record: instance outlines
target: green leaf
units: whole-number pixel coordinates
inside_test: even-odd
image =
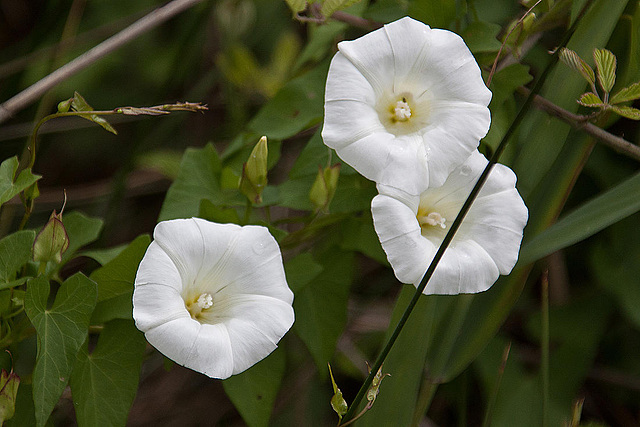
[[[203,199],[201,202],[198,217],[211,221],[221,223],[231,223],[240,224],[240,219],[236,210],[232,208],[223,208],[216,205],[209,200]]]
[[[356,3],[362,0],[324,0],[322,4],[321,12],[324,17],[329,18],[334,12],[345,9]]]
[[[640,120],[640,110],[631,107],[614,105],[608,108],[613,111],[619,115],[633,120]]]
[[[575,52],[567,48],[563,48],[560,52],[559,57],[561,61],[582,75],[585,80],[592,86],[595,84],[595,74],[592,68]]]
[[[604,193],[596,197],[563,217],[554,225],[537,235],[523,246],[520,256],[520,262],[525,265],[542,257],[580,241],[592,235],[614,223],[640,210],[640,172],[630,178]]]
[[[110,248],[100,249],[84,251],[78,255],[86,257],[93,259],[101,265],[104,265],[113,259],[125,249],[127,245],[123,244]]]
[[[72,99],[71,106],[73,110],[78,112],[89,111],[95,111],[87,102],[78,92],[74,92],[74,96]],[[79,116],[94,123],[99,125],[108,131],[116,135],[117,135],[117,131],[103,118],[98,115],[94,114],[88,114],[84,115]]]
[[[33,395],[36,411],[37,426],[41,426],[45,424],[66,386],[79,349],[86,339],[90,316],[96,304],[97,292],[95,282],[78,272],[65,281],[58,291],[52,307],[48,310],[47,306],[50,290],[49,282],[41,277],[28,281],[25,297],[25,310],[36,330],[38,343],[37,348],[36,364],[33,373]]]
[[[497,36],[501,29],[500,25],[484,21],[474,21],[466,27],[462,36],[470,51],[474,53],[496,52],[500,49],[501,45],[497,38]]]
[[[14,278],[15,273],[31,259],[31,251],[35,237],[35,231],[26,230],[16,232],[5,237],[0,240],[0,285],[11,282]]]
[[[604,105],[603,101],[599,98],[597,94],[591,92],[587,92],[587,93],[582,94],[577,102],[582,105],[584,106],[591,107],[600,107],[604,106]]]
[[[23,169],[18,176],[15,176],[18,168],[19,163],[17,157],[14,156],[3,161],[0,165],[0,206],[14,197],[19,193],[35,183],[41,176],[32,174],[30,169]]]
[[[435,296],[421,296],[418,302],[384,364],[384,371],[391,374],[391,380],[386,381],[372,409],[359,421],[358,425],[367,426],[394,425],[403,426],[412,425],[413,414],[416,407],[418,394],[424,375],[424,369],[428,350],[434,345],[439,345],[434,339],[435,323],[436,318],[442,316],[442,310],[452,299],[451,297]],[[417,289],[411,285],[404,285],[397,300],[385,338],[388,339]]]
[[[306,8],[307,1],[305,0],[286,0],[286,2],[289,7],[293,13],[294,15],[302,11]]]
[[[616,58],[613,53],[606,49],[594,49],[593,55],[596,65],[598,81],[603,90],[607,93],[611,91],[615,83],[616,75]]]
[[[638,82],[633,84],[628,87],[622,89],[612,96],[610,100],[610,104],[614,104],[635,100],[640,98],[640,82]]]
[[[531,193],[550,170],[553,163],[565,144],[576,144],[572,141],[567,141],[571,126],[559,120],[550,120],[547,113],[531,110],[527,118],[520,127],[519,153],[513,168],[518,177],[518,189],[525,198]],[[627,3],[627,0],[613,0],[606,2],[595,2],[584,16],[567,46],[583,57],[592,52],[594,47],[606,45]],[[549,76],[541,93],[542,96],[555,104],[571,112],[576,112],[579,106],[575,101],[584,90],[586,84],[580,79],[574,78],[573,71],[565,67],[556,66]]]
[[[96,310],[92,319],[92,323],[103,323],[115,318],[121,318],[122,314],[126,313],[125,319],[132,319],[132,302],[131,302],[137,268],[145,253],[151,241],[150,235],[141,235],[134,240],[116,257],[111,261],[91,274],[90,279],[96,282],[98,291]],[[125,303],[124,307],[119,303]]]
[[[309,349],[320,371],[326,374],[326,365],[332,357],[335,351],[337,340],[342,333],[347,319],[347,304],[350,286],[353,274],[353,253],[345,252],[333,248],[316,259],[324,268],[319,274],[313,275],[314,271],[310,268],[310,282],[295,293],[294,308],[296,315],[296,321],[293,328]],[[299,288],[298,284],[293,288]]]
[[[285,358],[282,350],[276,349],[273,353],[244,372],[226,379],[222,383],[226,393],[249,427],[265,427],[269,425],[269,420],[281,382],[285,372]]]
[[[322,120],[324,109],[324,90],[329,62],[327,61],[305,74],[290,81],[261,109],[248,125],[248,129],[259,135],[265,135],[270,139],[286,139],[313,125],[318,123]]]
[[[146,344],[143,334],[136,329],[132,321],[114,320],[105,325],[94,351],[89,354],[86,341],[78,354],[76,363],[71,376],[70,383],[78,426],[97,426],[101,425],[124,426],[138,387],[139,376]]]
[[[182,160],[178,177],[169,188],[159,216],[159,221],[180,218],[188,218],[198,215],[202,199],[208,199],[216,205],[224,205],[235,196],[239,204],[244,203],[244,198],[237,192],[227,193],[221,190],[219,182],[221,167],[220,159],[213,145],[209,144],[200,149],[190,148],[186,150]]]
[[[451,23],[456,17],[456,0],[432,0],[430,1],[422,1],[410,2],[407,15],[408,15],[429,25],[434,28],[448,28]]]
[[[22,383],[18,389],[14,416],[3,424],[3,426],[10,427],[20,427],[36,425],[34,406],[32,394],[32,385],[28,384]]]
[[[288,285],[295,294],[303,289],[319,274],[323,271],[323,267],[313,259],[313,256],[309,253],[303,253],[286,262],[285,269]]]
[[[103,224],[102,219],[87,216],[77,211],[64,215],[64,223],[69,239],[69,245],[62,257],[62,264],[73,258],[78,250],[82,247],[97,240],[102,230]]]

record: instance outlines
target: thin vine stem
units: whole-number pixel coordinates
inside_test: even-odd
[[[370,373],[363,383],[344,418],[348,420],[353,417],[355,412],[371,384],[376,373],[382,365],[398,337],[443,256],[445,251],[453,239],[463,220],[487,179],[491,171],[505,149],[507,144],[528,111],[533,101],[534,96],[540,91],[550,72],[558,61],[560,48],[566,46],[582,18],[594,0],[588,0],[565,35],[559,46],[552,55],[549,63],[542,73],[505,134],[490,160],[477,181],[447,233],[407,307],[389,339],[373,365]]]

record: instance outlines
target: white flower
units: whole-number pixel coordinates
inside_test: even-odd
[[[336,150],[339,157],[369,179],[381,184],[393,186],[411,194],[419,194],[430,186],[440,186],[452,170],[463,163],[489,129],[490,113],[487,107],[491,98],[491,93],[484,84],[479,67],[462,39],[448,30],[434,29],[418,21],[406,17],[353,41],[344,41],[338,44],[339,51],[332,60],[326,84],[324,126],[321,134],[326,145]]]
[[[474,293],[487,290],[497,279],[500,274],[509,274],[516,263],[521,242],[523,229],[528,219],[528,211],[515,187],[516,177],[512,170],[502,164],[496,164],[442,258],[423,293],[428,294],[447,294]],[[372,200],[374,226],[396,276],[403,283],[419,284],[441,243],[488,161],[476,150],[464,164],[452,172],[442,187],[426,189],[420,196],[411,196],[390,187],[378,186],[380,193]]]
[[[247,369],[271,353],[294,322],[293,295],[287,285],[279,246],[266,228],[258,226],[240,226],[233,224],[218,224],[199,219],[172,220],[159,223],[154,230],[154,240],[148,248],[137,272],[133,297],[133,315],[136,325],[156,349],[177,363],[215,378],[223,379]]]

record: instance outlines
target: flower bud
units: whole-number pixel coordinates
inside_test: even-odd
[[[72,103],[73,101],[73,97],[69,99],[65,100],[58,103],[57,109],[59,113],[65,113],[69,111]]]
[[[0,375],[0,424],[13,417],[15,410],[15,405],[18,388],[21,379],[12,371],[8,372],[2,368]]]
[[[267,140],[266,136],[263,136],[253,149],[247,162],[243,166],[242,176],[240,182],[240,191],[253,203],[258,204],[262,202],[261,194],[267,183],[267,157],[268,153]]]
[[[310,191],[309,196],[317,211],[327,211],[335,193],[340,172],[340,164],[336,164],[323,170],[320,166],[315,182],[314,182]]]
[[[53,259],[56,263],[60,263],[62,255],[67,249],[69,245],[69,238],[62,220],[62,212],[58,215],[54,209],[49,220],[38,234],[34,242],[33,249],[33,260],[39,262],[47,262]]]
[[[338,387],[334,379],[330,365],[328,364],[331,379],[334,393],[332,397],[330,402],[333,409],[337,414],[340,420],[347,413],[348,409],[348,405],[345,399],[344,399],[341,391]]]

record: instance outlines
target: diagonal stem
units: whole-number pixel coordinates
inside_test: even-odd
[[[203,0],[174,0],[163,6],[153,11],[123,30],[53,72],[0,105],[0,123],[4,122],[16,113],[29,105],[53,87],[112,52],[183,11],[201,2]]]
[[[499,145],[483,171],[443,240],[431,263],[417,288],[415,293],[385,346],[372,367],[370,373],[364,381],[348,411],[344,417],[345,421],[352,418],[366,392],[371,384],[375,373],[379,370],[398,337],[434,272],[445,251],[449,245],[489,175],[492,169],[505,149],[508,142],[528,111],[533,101],[534,96],[540,91],[546,79],[558,60],[560,49],[567,44],[585,13],[593,2],[593,0],[588,0],[572,25],[566,33],[558,48],[554,52],[549,63],[542,73],[513,121],[503,137]]]

